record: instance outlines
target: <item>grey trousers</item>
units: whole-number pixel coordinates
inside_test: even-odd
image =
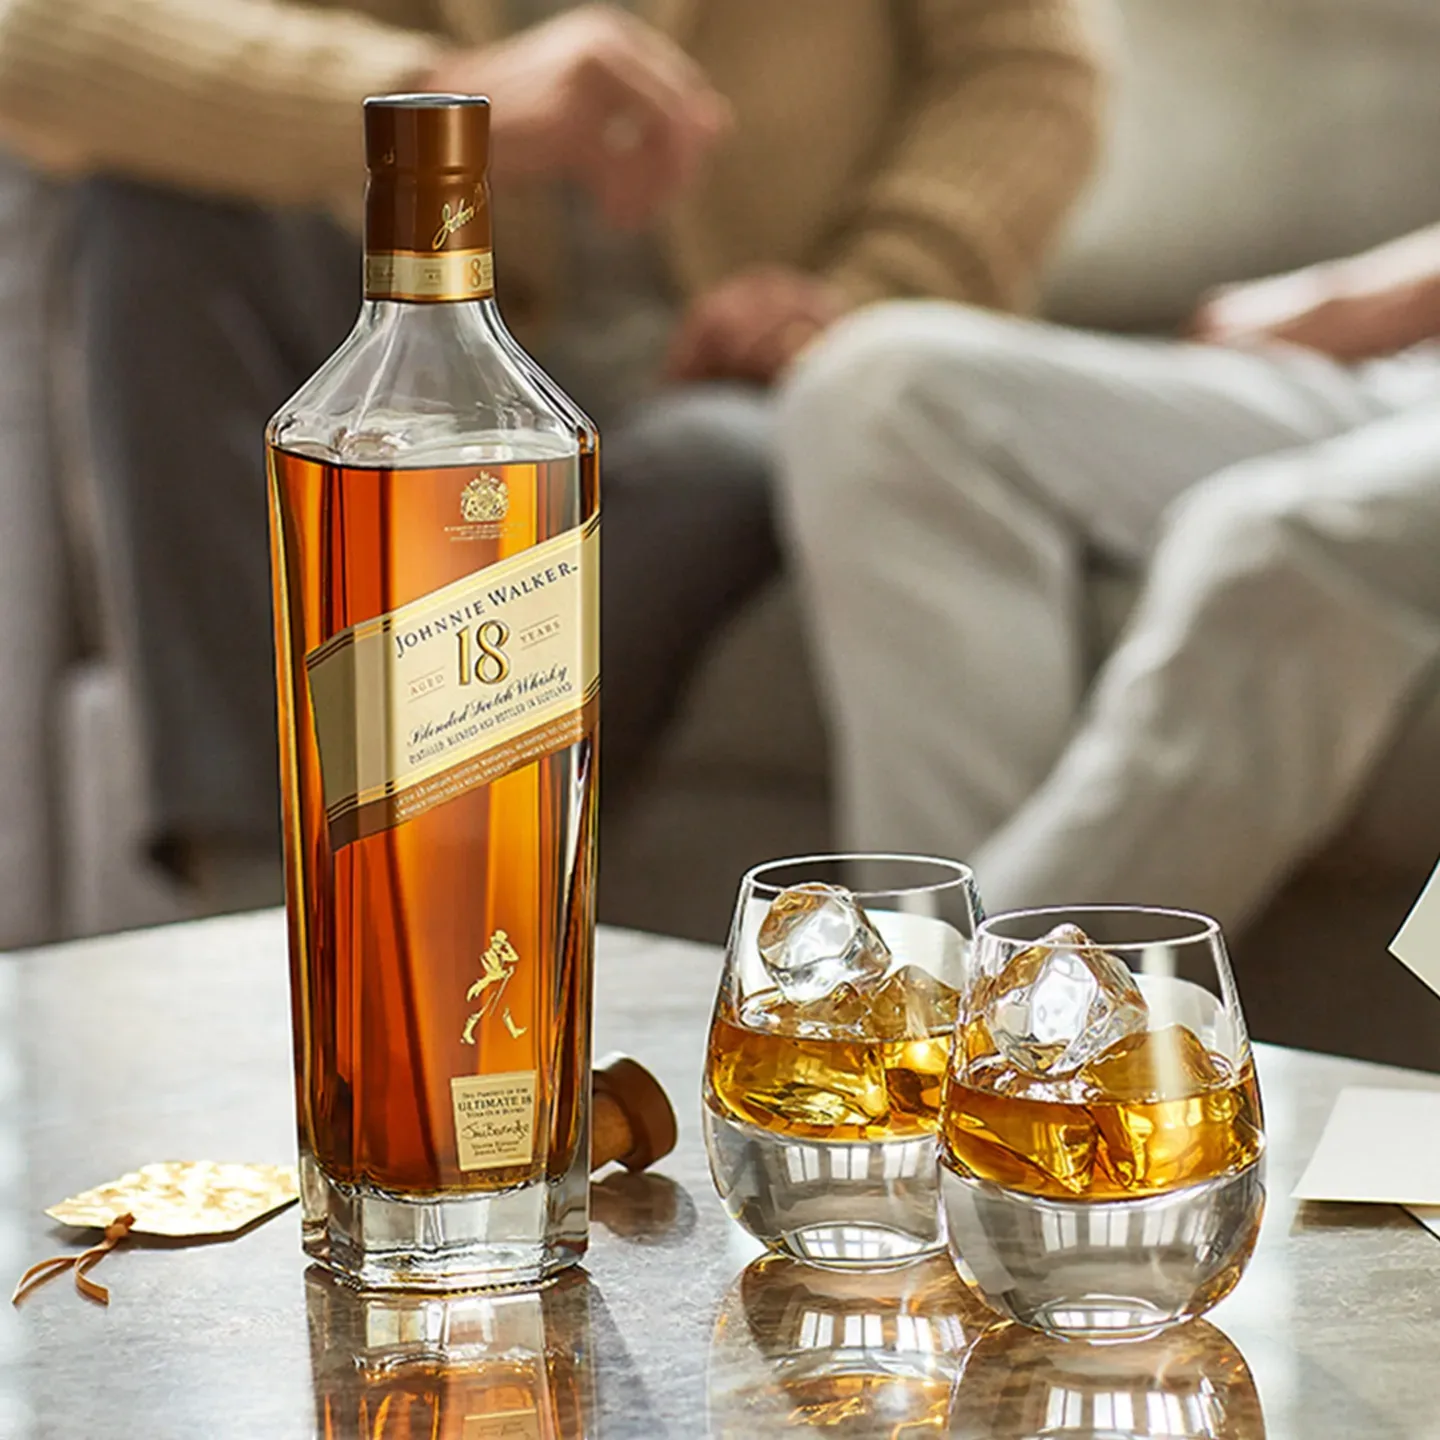
[[[266,420],[333,350],[353,323],[359,295],[359,250],[352,238],[315,214],[270,212],[106,179],[83,187],[74,230],[93,467],[128,666],[139,702],[151,783],[153,853],[182,875],[195,872],[198,857],[278,853],[277,771],[263,430]],[[655,743],[708,636],[779,565],[770,512],[770,404],[762,393],[739,387],[706,387],[663,395],[602,439],[604,510],[602,577],[604,679],[602,769],[607,806],[623,800]]]
[[[1407,710],[1433,683],[1440,650],[1440,355],[1429,351],[1352,370],[1307,353],[1262,354],[1095,336],[923,302],[879,307],[842,325],[803,362],[780,406],[779,443],[793,540],[836,735],[845,839],[851,846],[940,852],[972,860],[986,906],[1136,901],[1199,907],[1234,925],[1251,916],[1287,874],[1343,820]],[[1083,593],[1098,560],[1132,569],[1144,582],[1129,626],[1095,673]]]
[[[53,939],[59,918],[57,803],[51,757],[56,751],[55,687],[73,641],[67,604],[66,557],[58,541],[62,500],[55,482],[60,469],[51,434],[47,375],[51,254],[63,203],[57,188],[6,157],[0,157],[0,434],[0,613],[6,618],[0,632],[0,774],[0,949]]]

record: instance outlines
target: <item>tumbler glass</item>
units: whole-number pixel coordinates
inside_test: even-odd
[[[711,1027],[705,1078],[705,1131],[713,1178],[730,1214],[765,1245],[811,1263],[846,1268],[893,1267],[942,1248],[936,1193],[935,1138],[940,1096],[971,937],[981,912],[970,870],[954,861],[891,855],[849,855],[780,861],[751,870],[742,883]]]
[[[1040,909],[997,916],[981,925],[967,976],[942,1107],[940,1176],[949,1245],[957,1261],[994,1308],[1026,1325],[1067,1336],[1109,1340],[1146,1335],[1210,1309],[1236,1285],[1255,1245],[1264,1204],[1262,1112],[1251,1052],[1219,925],[1203,915],[1149,907]]]

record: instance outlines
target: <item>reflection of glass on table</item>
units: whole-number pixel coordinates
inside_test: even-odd
[[[1265,1440],[1265,1425],[1259,1396],[1244,1358],[1228,1336],[1204,1321],[1195,1321],[1147,1340],[1107,1345],[1085,1345],[1049,1336],[1012,1324],[1000,1324],[979,1340],[968,1353],[950,1405],[949,1440],[1115,1440],[1119,1437],[1150,1436],[1178,1440]]]
[[[590,1281],[573,1272],[546,1289],[439,1297],[396,1292],[362,1294],[335,1280],[317,1267],[307,1272],[306,1283],[317,1435],[361,1440],[577,1440],[595,1433],[596,1400],[590,1336]]]
[[[713,1332],[709,1365],[710,1436],[715,1440],[751,1440],[761,1435],[816,1429],[835,1440],[931,1436],[943,1429],[952,1386],[967,1348],[992,1318],[956,1276],[949,1262],[939,1256],[896,1271],[852,1273],[802,1264],[786,1256],[769,1255],[751,1264],[733,1285],[722,1306]]]
[[[889,856],[849,856],[775,862],[750,872],[743,880],[710,1032],[705,1085],[705,1128],[713,1178],[732,1216],[765,1244],[814,1263],[863,1268],[898,1264],[941,1248],[936,1198],[935,1127],[968,946],[980,910],[969,870],[953,862]]]
[[[1100,907],[1005,914],[981,926],[965,988],[941,1125],[941,1187],[952,1251],[993,1307],[1031,1326],[1073,1336],[1110,1339],[1147,1334],[1210,1309],[1236,1285],[1255,1244],[1263,1208],[1263,1128],[1253,1060],[1219,927],[1204,916],[1142,908]]]

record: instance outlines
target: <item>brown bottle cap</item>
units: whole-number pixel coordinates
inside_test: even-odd
[[[367,296],[413,300],[449,300],[473,298],[490,290],[491,219],[488,180],[490,105],[484,97],[443,95],[389,95],[367,99],[364,108],[367,163],[366,250],[369,257],[412,256],[414,260],[396,267],[367,267]],[[472,263],[478,255],[487,257],[478,267]]]
[[[473,179],[483,179],[488,169],[490,111],[489,100],[481,96],[435,95],[383,95],[367,99],[364,104],[367,167],[372,176],[394,172],[434,176],[461,173]]]
[[[632,1144],[627,1153],[613,1157],[631,1171],[643,1170],[672,1151],[678,1139],[676,1116],[668,1096],[656,1077],[636,1060],[622,1054],[612,1054],[597,1064],[593,1076],[595,1094],[613,1100],[624,1113],[629,1123]]]

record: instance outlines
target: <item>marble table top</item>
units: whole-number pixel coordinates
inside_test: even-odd
[[[1440,1440],[1440,1243],[1395,1207],[1298,1206],[1286,1198],[1342,1085],[1440,1087],[1439,1077],[1265,1047],[1258,1054],[1270,1139],[1270,1204],[1255,1261],[1238,1290],[1203,1323],[1142,1347],[1070,1347],[994,1327],[942,1262],[863,1282],[770,1260],[728,1220],[710,1185],[697,1117],[703,1037],[721,956],[708,947],[614,932],[601,935],[596,1050],[625,1049],[657,1071],[682,1117],[679,1149],[647,1176],[611,1172],[596,1183],[593,1244],[583,1273],[542,1293],[375,1305],[306,1270],[293,1209],[229,1243],[130,1243],[98,1271],[114,1292],[109,1310],[84,1302],[63,1278],[0,1316],[0,1438],[365,1440],[535,1440],[584,1435],[614,1440],[821,1434],[831,1438],[1204,1436],[1309,1440]],[[268,912],[49,948],[0,959],[0,1273],[6,1285],[33,1261],[78,1243],[42,1215],[45,1205],[154,1159],[289,1159],[294,1149],[283,918]],[[541,1402],[505,1405],[502,1365],[549,1351],[549,1365],[525,1382]],[[824,1378],[826,1346],[870,1350],[869,1377]],[[535,1341],[498,1359],[485,1348],[495,1333]],[[460,1359],[447,1366],[432,1359],[442,1334]]]

